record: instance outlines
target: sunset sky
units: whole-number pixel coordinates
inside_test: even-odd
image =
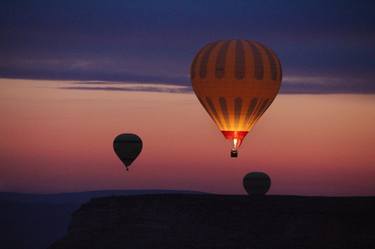
[[[0,191],[49,193],[109,189],[181,189],[233,194],[243,194],[242,177],[251,170],[268,172],[272,180],[271,194],[322,195],[375,195],[375,81],[375,26],[374,3],[370,1],[174,1],[170,0],[152,1],[71,1],[0,1]],[[280,58],[283,70],[281,93],[245,140],[236,160],[229,157],[230,145],[219,132],[192,92],[189,77],[190,62],[200,47],[213,40],[241,38],[260,41],[275,51]],[[113,151],[112,144],[114,136],[124,132],[136,133],[142,138],[145,148],[127,173]]]
[[[169,93],[171,86],[161,85],[150,91],[147,84],[144,91],[130,91],[132,84],[119,91],[68,89],[78,83],[67,81],[18,80],[1,79],[0,84],[0,112],[2,117],[0,147],[0,191],[60,192],[105,189],[134,189],[145,188],[198,190],[219,193],[243,193],[242,176],[251,171],[265,171],[271,176],[273,183],[271,194],[343,195],[370,195],[375,193],[375,158],[373,150],[375,146],[375,134],[373,130],[375,125],[375,95],[331,94],[318,95],[300,94],[281,94],[247,137],[239,152],[239,159],[229,158],[230,145],[218,130],[192,93]],[[114,137],[121,132],[132,132],[138,134],[145,144],[142,153],[127,173],[111,148]],[[137,84],[137,90],[144,85]]]

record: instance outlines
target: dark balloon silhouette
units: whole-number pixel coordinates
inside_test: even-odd
[[[114,139],[113,143],[113,147],[116,154],[123,163],[127,169],[138,156],[142,150],[143,145],[141,140],[137,135],[133,134],[120,134]]]
[[[271,180],[269,176],[265,173],[261,172],[251,172],[246,175],[243,179],[243,185],[247,193],[252,196],[255,195],[265,195],[268,191],[271,185]]]

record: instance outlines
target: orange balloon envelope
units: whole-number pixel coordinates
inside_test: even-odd
[[[228,40],[226,41],[218,41],[210,43],[203,47],[196,55],[191,66],[191,78],[193,90],[201,103],[226,139],[231,140],[232,146],[231,157],[237,157],[237,150],[245,137],[257,121],[271,104],[278,93],[281,84],[282,74],[280,61],[273,51],[258,42],[245,40]]]

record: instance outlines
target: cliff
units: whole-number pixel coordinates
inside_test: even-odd
[[[108,249],[117,248],[133,249],[160,248],[203,248],[207,249],[218,248],[252,248],[257,249],[268,248],[301,248],[305,249],[312,248],[374,248],[375,242],[375,232],[374,228],[375,220],[375,197],[312,197],[270,196],[255,198],[244,196],[198,195],[171,194],[169,195],[152,195],[96,198],[83,205],[74,214],[66,236],[49,247],[49,249],[87,248],[94,249],[104,248]]]

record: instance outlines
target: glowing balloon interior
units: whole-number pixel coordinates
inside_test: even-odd
[[[113,143],[113,147],[116,154],[123,163],[127,169],[138,156],[142,150],[143,145],[141,140],[137,135],[133,134],[120,134],[114,139]]]
[[[231,157],[237,157],[237,150],[240,146],[244,138],[271,104],[278,93],[281,84],[282,76],[281,64],[275,53],[271,50],[258,42],[245,40],[229,40],[227,41],[218,41],[210,43],[203,47],[196,55],[191,66],[191,75],[192,87],[198,99],[222,133],[226,139],[230,140],[232,144]]]

